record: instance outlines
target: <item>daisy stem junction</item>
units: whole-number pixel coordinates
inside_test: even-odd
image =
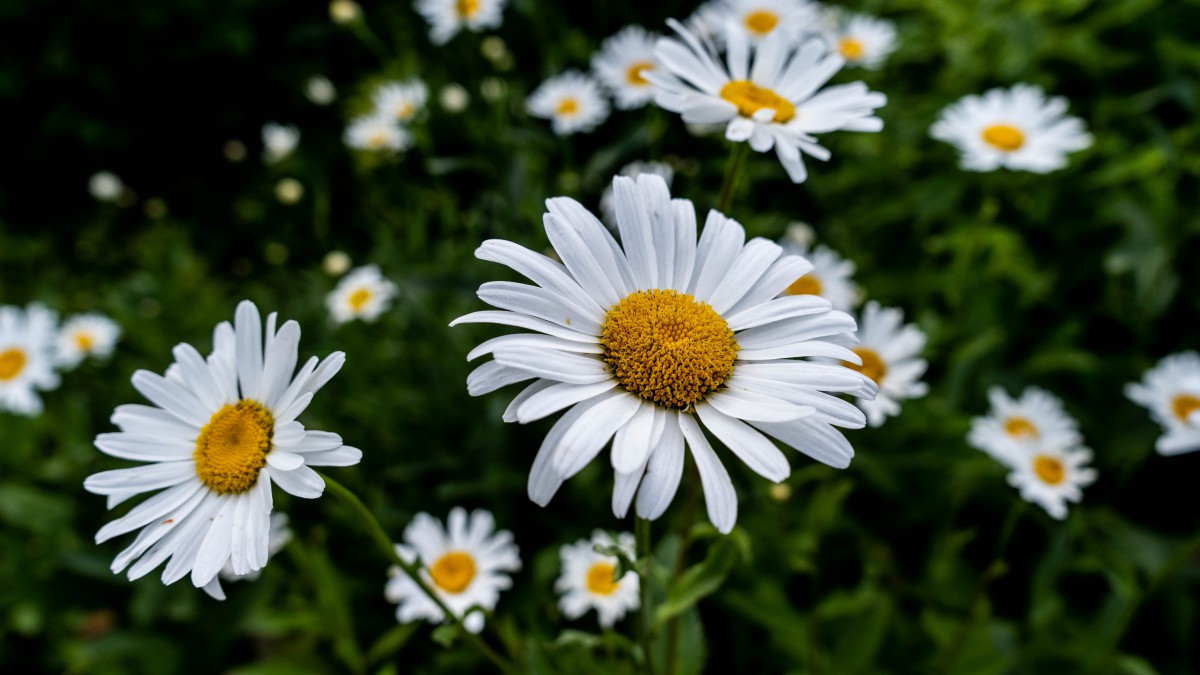
[[[400,568],[443,613],[445,617],[459,629],[459,633],[469,642],[501,672],[507,675],[520,675],[520,670],[497,652],[480,636],[467,630],[463,624],[462,618],[449,608],[446,604],[420,575],[420,564],[406,561],[397,554],[395,546],[378,520],[357,495],[337,481],[325,474],[321,473],[327,487],[356,513],[367,526],[368,533],[394,565]]]
[[[651,523],[648,519],[636,518],[635,532],[640,580],[641,612],[639,627],[639,641],[642,647],[644,662],[644,672],[648,675],[654,675],[654,616],[652,584],[653,574],[653,555],[651,545]]]
[[[727,215],[742,165],[744,164],[749,148],[746,143],[734,143],[727,162],[721,189],[715,209],[720,212]]]

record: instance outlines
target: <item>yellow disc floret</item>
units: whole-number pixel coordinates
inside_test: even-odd
[[[14,380],[24,370],[28,360],[26,353],[22,350],[18,348],[10,348],[0,352],[0,382]]]
[[[472,19],[480,10],[481,0],[456,0],[456,9],[458,14],[461,19]]]
[[[650,84],[648,80],[643,76],[646,71],[654,69],[654,64],[647,61],[634,62],[627,70],[626,75],[627,82],[632,85],[639,86],[645,86]]]
[[[604,360],[611,366],[614,376],[628,391],[667,408],[688,409],[710,392],[721,386],[731,374],[739,348],[733,332],[723,317],[706,303],[697,301],[690,295],[671,290],[652,290],[632,293],[607,312],[600,341],[605,350]]]
[[[737,106],[739,113],[746,117],[751,117],[759,110],[769,108],[775,111],[773,121],[779,123],[785,123],[793,118],[796,112],[794,105],[771,89],[759,86],[748,80],[734,80],[724,85],[719,93],[721,97]]]
[[[851,350],[860,357],[863,364],[859,365],[844,361],[842,365],[861,373],[869,378],[877,384],[881,384],[888,370],[886,362],[876,351],[868,347],[856,346]]]
[[[1036,438],[1040,436],[1038,429],[1034,423],[1024,417],[1018,416],[1012,416],[1007,419],[1004,424],[1005,432],[1012,437],[1020,439],[1029,438]]]
[[[1062,461],[1058,458],[1047,455],[1037,455],[1034,460],[1034,471],[1040,480],[1049,485],[1057,485],[1063,482],[1066,477],[1066,470]]]
[[[462,593],[469,586],[476,575],[477,571],[475,560],[469,553],[462,551],[450,551],[436,560],[430,568],[430,575],[435,585],[440,589],[448,593],[455,594]]]
[[[747,29],[759,36],[764,36],[769,33],[779,24],[779,16],[773,12],[766,10],[757,10],[745,16],[745,24]]]
[[[588,590],[592,593],[602,595],[610,595],[616,591],[619,586],[619,582],[614,579],[615,565],[605,562],[598,562],[591,566],[587,573],[586,585]]]
[[[216,412],[202,429],[198,437],[194,454],[197,475],[203,483],[215,492],[223,494],[242,494],[255,486],[261,470],[266,464],[266,457],[273,448],[274,416],[265,406],[253,400],[243,400],[234,405],[226,405]]]
[[[373,294],[369,288],[360,288],[355,291],[348,297],[347,301],[353,311],[361,312],[371,299]]]
[[[561,116],[573,116],[579,112],[579,102],[574,98],[563,98],[558,104],[556,108],[556,113]]]
[[[1025,135],[1021,130],[1014,126],[1006,124],[996,124],[983,129],[982,136],[985,142],[1000,150],[1007,152],[1013,152],[1020,149],[1025,144]]]
[[[1200,398],[1189,394],[1180,394],[1173,399],[1172,404],[1172,410],[1175,417],[1181,421],[1186,423],[1194,412],[1200,409]],[[3,379],[3,375],[0,371],[0,379]]]
[[[785,292],[789,295],[821,295],[823,288],[820,278],[810,273],[802,276],[797,279],[789,285]]]
[[[865,48],[863,44],[860,40],[850,37],[843,37],[839,43],[839,53],[846,59],[850,61],[854,61],[862,59],[865,53]]]

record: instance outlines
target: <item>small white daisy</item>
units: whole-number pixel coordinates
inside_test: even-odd
[[[961,151],[960,166],[965,170],[985,172],[1003,168],[1045,173],[1066,167],[1068,154],[1091,147],[1092,139],[1081,118],[1066,116],[1067,100],[1061,97],[1047,98],[1040,87],[1019,83],[1009,89],[995,88],[982,95],[969,95],[944,109],[930,131],[931,137],[955,145]]]
[[[99,201],[114,202],[121,196],[124,190],[124,185],[120,178],[111,172],[107,171],[102,171],[94,174],[89,178],[88,189],[92,197]]]
[[[502,311],[476,311],[451,323],[496,323],[537,331],[498,337],[479,345],[467,357],[495,356],[472,372],[467,383],[470,395],[483,395],[510,384],[532,380],[505,411],[504,420],[526,423],[566,410],[550,430],[534,460],[528,484],[530,499],[545,506],[564,482],[588,464],[612,441],[610,459],[617,477],[611,504],[615,515],[623,518],[637,494],[637,514],[650,520],[661,516],[675,495],[688,447],[698,468],[710,520],[720,532],[730,533],[737,519],[737,496],[730,476],[702,430],[701,424],[753,471],[776,483],[790,475],[789,461],[770,436],[828,465],[844,469],[854,454],[849,442],[832,427],[865,427],[865,416],[857,407],[829,392],[871,397],[878,387],[862,374],[836,364],[808,362],[796,357],[828,357],[859,363],[859,357],[842,344],[853,343],[854,319],[817,296],[776,297],[792,282],[812,269],[809,262],[764,239],[747,240],[741,224],[711,210],[699,239],[693,203],[671,197],[663,178],[644,174],[637,179],[614,178],[620,246],[596,217],[570,198],[548,199],[544,227],[561,263],[507,241],[488,240],[475,252],[478,258],[507,265],[536,283],[488,282],[477,291],[481,299]]]
[[[873,300],[864,307],[857,334],[860,343],[851,348],[861,359],[862,365],[847,363],[842,364],[861,372],[879,385],[879,391],[874,400],[860,400],[857,405],[865,411],[870,426],[878,427],[890,416],[899,415],[900,401],[924,396],[928,390],[927,384],[919,381],[929,364],[920,357],[926,343],[926,335],[913,324],[904,325],[902,311],[895,308],[882,308]]]
[[[1061,521],[1067,516],[1067,502],[1079,503],[1082,498],[1082,488],[1093,483],[1097,477],[1096,469],[1084,466],[1092,461],[1092,452],[1087,448],[1075,446],[1065,448],[1040,442],[1033,442],[1023,447],[1021,452],[1013,457],[1008,482],[1019,490],[1021,497],[1027,501],[1042,506],[1050,516]]]
[[[288,526],[288,515],[280,512],[271,513],[268,537],[267,559],[271,558],[287,544],[292,539],[292,533]],[[229,561],[212,581],[201,589],[216,600],[225,600],[226,597],[220,582],[254,581],[261,575],[261,571],[251,571],[244,574],[237,574],[233,568],[232,561]]]
[[[708,4],[713,14],[709,21],[715,21],[718,25],[731,24],[735,26],[755,44],[772,35],[778,35],[793,43],[816,31],[819,19],[819,5],[808,0],[714,0]]]
[[[673,182],[674,170],[671,165],[663,162],[649,161],[634,161],[621,168],[618,175],[634,178],[644,174],[658,175],[663,178],[669,188]],[[601,196],[600,207],[603,221],[610,228],[615,230],[617,221],[612,185],[608,184]]]
[[[545,81],[530,95],[527,104],[528,111],[533,116],[551,120],[553,131],[560,136],[581,132],[590,132],[609,116],[609,106],[598,84],[589,75],[576,71],[569,71]]]
[[[416,0],[415,9],[430,25],[430,38],[433,43],[439,45],[444,44],[464,29],[476,32],[486,29],[500,27],[502,20],[502,14],[506,0]]]
[[[564,545],[560,550],[562,572],[554,587],[561,595],[558,605],[568,619],[578,619],[591,609],[596,609],[600,626],[608,630],[628,612],[640,607],[639,578],[636,572],[628,570],[618,580],[615,575],[619,558],[596,552],[595,547],[616,545],[631,559],[636,559],[634,535],[627,532],[620,533],[616,539],[604,531],[596,530],[590,540],[582,539],[572,544]]]
[[[780,243],[786,254],[802,256],[812,263],[810,271],[794,280],[783,292],[784,295],[814,295],[822,297],[829,301],[834,309],[848,312],[856,303],[857,293],[853,280],[856,267],[855,262],[844,259],[835,251],[821,244],[810,250],[808,240],[795,236],[794,231],[790,231]]]
[[[111,355],[121,334],[121,328],[116,322],[101,314],[85,314],[73,317],[64,323],[58,332],[55,342],[55,358],[57,366],[67,369],[74,368],[87,358],[105,359]]]
[[[335,322],[344,323],[357,319],[369,322],[375,321],[383,312],[387,310],[398,291],[396,284],[383,276],[377,265],[367,265],[355,269],[342,278],[336,287],[326,296],[326,306]]]
[[[654,96],[653,85],[643,75],[657,67],[654,54],[656,36],[638,26],[629,26],[604,41],[599,52],[592,58],[592,67],[596,77],[614,96],[616,107],[620,109],[631,109],[641,107],[650,102]]]
[[[973,418],[967,443],[1010,466],[1015,466],[1014,458],[1020,458],[1032,443],[1040,447],[1065,448],[1076,446],[1082,442],[1077,423],[1065,410],[1060,399],[1037,387],[1028,387],[1016,401],[1009,397],[1002,388],[995,386],[987,390],[991,408],[987,416]]]
[[[374,114],[353,119],[345,131],[344,140],[348,147],[359,150],[401,152],[412,146],[412,136],[397,123],[394,116],[388,115]]]
[[[109,456],[149,464],[93,474],[83,484],[89,492],[107,496],[109,509],[134,496],[160,490],[97,532],[96,543],[140,529],[135,541],[114,559],[111,568],[117,574],[129,566],[129,579],[138,579],[168,560],[161,579],[167,585],[189,575],[197,588],[206,587],[228,562],[238,575],[261,569],[267,561],[273,483],[296,497],[311,499],[321,496],[325,483],[311,466],[347,466],[359,463],[362,452],[343,444],[340,435],[307,429],[296,420],[319,390],[341,369],[345,355],[337,351],[321,362],[313,356],[295,373],[301,327],[293,320],[276,330],[277,314],[267,316],[265,330],[257,307],[247,300],[237,306],[234,324],[223,322],[214,329],[212,354],[205,360],[190,344],[178,344],[173,351],[175,361],[162,376],[140,369],[131,379],[135,388],[155,405],[121,405],[111,419],[122,431],[97,435],[95,446]]]
[[[54,368],[54,348],[57,331],[57,314],[39,303],[31,303],[24,309],[12,306],[0,306],[0,410],[28,416],[38,416],[44,408],[38,392],[54,389],[59,385],[60,379]]]
[[[306,82],[304,89],[305,96],[315,104],[324,106],[333,102],[336,97],[336,89],[332,82],[326,77],[321,75],[316,75],[309,78]]]
[[[863,14],[845,12],[839,9],[828,9],[823,20],[823,35],[832,51],[839,53],[846,61],[848,65],[858,66],[869,69],[878,69],[895,49],[897,33],[893,22]]]
[[[274,122],[267,122],[262,128],[261,132],[263,147],[263,159],[268,163],[276,163],[288,157],[296,148],[300,140],[300,131],[295,125],[284,125]]]
[[[514,544],[511,532],[504,530],[496,531],[493,515],[485,510],[476,510],[469,515],[459,506],[451,510],[445,529],[439,520],[425,513],[418,513],[404,531],[404,543],[395,545],[397,553],[404,561],[420,563],[422,577],[448,607],[460,617],[474,606],[490,612],[497,605],[500,592],[511,587],[512,581],[509,575],[521,569],[518,547]],[[385,589],[387,601],[398,603],[396,615],[399,622],[406,623],[421,619],[442,623],[445,617],[441,609],[398,567],[392,566]],[[484,613],[475,611],[463,618],[463,624],[470,632],[479,633],[485,624]]]
[[[680,38],[659,38],[654,55],[663,67],[645,74],[657,86],[655,103],[668,110],[680,113],[685,123],[725,124],[727,140],[747,143],[758,153],[773,149],[793,182],[800,183],[808,176],[802,153],[826,161],[831,153],[817,142],[815,135],[839,130],[872,132],[882,130],[883,123],[873,112],[886,103],[886,97],[858,82],[822,88],[846,63],[841,56],[828,53],[822,40],[815,37],[795,47],[795,43],[780,31],[772,32],[756,46],[749,44],[746,34],[727,24],[725,63],[712,47],[686,31],[676,20],[668,22]]]
[[[1145,373],[1141,382],[1127,384],[1125,391],[1128,398],[1150,410],[1152,418],[1162,426],[1165,433],[1156,440],[1156,449],[1162,455],[1172,455],[1200,450],[1200,353],[1189,351],[1165,357],[1152,369]]]
[[[404,123],[411,122],[420,111],[425,107],[429,91],[423,81],[415,78],[404,82],[389,82],[379,87],[372,96],[376,114],[385,117],[391,115],[397,122]]]

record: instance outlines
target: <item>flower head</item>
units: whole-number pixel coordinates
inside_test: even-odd
[[[1148,409],[1153,419],[1162,426],[1164,433],[1157,439],[1156,448],[1161,455],[1172,455],[1200,450],[1200,354],[1190,351],[1164,357],[1153,369],[1145,373],[1141,382],[1128,384],[1125,389],[1127,397]]]
[[[54,368],[54,349],[57,327],[57,314],[38,303],[31,303],[24,310],[13,306],[0,306],[0,410],[28,416],[40,415],[44,407],[37,391],[53,390],[59,385],[60,379]]]
[[[1092,459],[1092,452],[1087,448],[1076,446],[1060,447],[1041,442],[1032,442],[1011,458],[1009,483],[1018,489],[1022,498],[1029,502],[1038,504],[1052,517],[1059,520],[1066,519],[1068,502],[1079,503],[1082,498],[1082,488],[1093,483],[1097,477],[1096,469],[1086,466]]]
[[[275,122],[268,122],[263,127],[261,132],[264,149],[263,158],[269,163],[276,163],[288,157],[296,148],[300,139],[300,131],[295,125],[282,125]]]
[[[121,334],[121,328],[116,322],[100,314],[86,314],[73,317],[64,323],[58,332],[55,342],[55,363],[62,368],[73,368],[87,358],[105,359],[111,355]]]
[[[332,318],[338,323],[344,323],[356,319],[360,319],[369,322],[375,321],[388,308],[398,289],[395,283],[382,276],[380,269],[374,265],[366,265],[353,270],[340,281],[335,289],[326,296],[326,304]]]
[[[630,109],[644,106],[654,98],[653,84],[644,75],[658,67],[654,56],[655,36],[639,26],[629,26],[604,41],[599,52],[593,57],[592,68],[597,78],[614,96],[617,108]]]
[[[720,25],[731,25],[752,42],[756,44],[773,35],[794,42],[815,31],[819,17],[819,5],[808,0],[713,0],[705,6],[710,8],[711,15],[709,20]]]
[[[102,171],[94,174],[90,177],[88,185],[89,192],[96,200],[104,202],[115,202],[120,198],[125,188],[120,178],[110,171]]]
[[[551,120],[554,133],[561,136],[582,132],[590,132],[610,115],[608,104],[598,84],[589,75],[576,71],[569,71],[545,81],[530,95],[527,105],[530,115]]]
[[[903,325],[903,312],[895,308],[882,308],[872,300],[865,307],[859,322],[858,343],[851,348],[861,359],[861,365],[843,364],[862,373],[879,385],[879,392],[873,400],[861,400],[857,403],[867,415],[868,423],[874,427],[881,426],[887,417],[900,414],[900,400],[922,397],[928,392],[928,385],[920,380],[929,364],[919,357],[926,344],[926,335],[913,324]]]
[[[617,557],[597,552],[596,547],[618,546],[630,559],[636,558],[634,535],[625,531],[616,537],[597,529],[590,539],[582,539],[572,544],[565,545],[559,550],[563,570],[554,587],[561,595],[559,605],[566,618],[575,619],[595,608],[601,627],[609,629],[628,612],[636,609],[640,606],[638,574],[630,569],[617,579],[616,574],[619,561]]]
[[[354,119],[346,129],[344,137],[345,143],[351,148],[361,150],[399,152],[408,149],[412,143],[412,135],[397,123],[395,117],[391,115],[372,114]]]
[[[799,238],[790,233],[780,242],[785,253],[804,257],[813,264],[808,272],[794,280],[783,292],[784,295],[814,295],[822,297],[829,301],[834,309],[848,312],[856,303],[857,291],[853,281],[856,266],[854,262],[843,258],[834,250],[822,245],[811,248],[808,240]]]
[[[423,81],[415,78],[404,82],[390,82],[378,87],[373,96],[373,100],[376,114],[382,117],[392,116],[399,123],[410,123],[420,111],[425,107],[429,91]]]
[[[838,9],[827,10],[823,21],[824,27],[822,33],[831,50],[840,54],[849,65],[872,69],[878,69],[896,48],[896,30],[893,22],[863,14],[845,12]]]
[[[999,387],[991,387],[987,393],[992,408],[987,416],[973,418],[967,442],[1009,466],[1014,464],[1013,457],[1021,457],[1029,445],[1036,443],[1041,447],[1066,448],[1076,446],[1082,442],[1077,423],[1065,410],[1060,399],[1037,387],[1028,387],[1018,399],[1012,399]]]
[[[415,5],[416,10],[430,25],[430,38],[433,43],[439,45],[444,44],[464,29],[476,32],[486,29],[499,27],[502,22],[502,14],[506,0],[416,0]]]

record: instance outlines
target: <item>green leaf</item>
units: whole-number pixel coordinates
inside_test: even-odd
[[[718,540],[710,546],[704,560],[684,571],[668,588],[666,600],[655,609],[655,625],[659,626],[691,608],[701,599],[717,591],[725,580],[733,566],[741,558],[743,544],[738,542],[738,537],[730,536]]]

